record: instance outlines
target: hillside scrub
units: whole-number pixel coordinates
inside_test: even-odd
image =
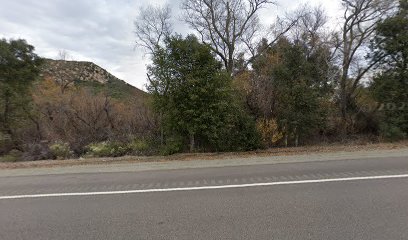
[[[0,107],[1,111],[0,146],[0,155],[8,156],[8,161],[52,159],[65,159],[85,155],[88,145],[105,141],[131,143],[136,139],[154,138],[156,121],[148,109],[145,100],[131,93],[134,89],[128,87],[127,93],[117,96],[117,91],[107,91],[109,88],[95,88],[91,86],[72,83],[61,88],[62,83],[44,75],[40,75],[44,63],[51,60],[43,61],[34,53],[34,48],[22,40],[14,41],[1,40],[1,59],[6,59],[0,64],[1,94]],[[143,146],[136,144],[136,149],[128,153],[142,154],[145,150]],[[118,86],[125,88],[123,84],[119,82]],[[80,76],[73,76],[69,79],[75,78]],[[22,154],[14,154],[18,152]]]

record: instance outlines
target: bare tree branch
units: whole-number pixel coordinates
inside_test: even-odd
[[[344,21],[342,25],[341,38],[337,39],[336,47],[341,51],[336,51],[336,52],[341,60],[341,66],[342,74],[339,82],[340,100],[340,107],[343,120],[347,119],[346,117],[348,104],[350,101],[350,97],[355,95],[354,92],[356,91],[357,87],[365,76],[378,62],[368,62],[362,55],[367,46],[375,33],[377,24],[383,18],[387,16],[395,6],[395,0],[342,0],[342,4],[344,8],[344,12],[343,17]]]
[[[237,0],[233,1],[227,0],[185,0],[182,5],[184,12],[184,21],[201,36],[202,41],[209,44],[214,52],[219,56],[228,72],[232,74],[234,70],[236,58],[244,52],[253,55],[255,52],[255,41],[261,26],[259,22],[258,11],[269,4],[274,4],[273,0]]]
[[[171,10],[169,6],[159,7],[150,6],[140,8],[138,16],[134,22],[135,29],[134,33],[136,36],[136,45],[146,49],[149,53],[153,53],[158,46],[162,43],[162,41],[172,33],[171,14]]]

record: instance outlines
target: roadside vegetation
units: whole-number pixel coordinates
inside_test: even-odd
[[[110,82],[105,86],[98,83],[80,82],[62,86],[64,80],[56,81],[44,77],[40,72],[45,61],[36,54],[33,46],[23,40],[0,40],[0,161],[7,161],[107,157],[118,157],[128,155],[168,155],[184,152],[216,152],[247,151],[278,147],[294,147],[363,139],[370,142],[396,141],[408,139],[408,1],[343,0],[343,18],[336,27],[329,24],[324,9],[304,6],[295,12],[279,18],[273,26],[263,26],[258,17],[259,10],[274,2],[253,0],[228,1],[218,0],[184,0],[182,5],[184,21],[192,30],[191,35],[183,36],[173,32],[171,10],[167,7],[143,7],[135,21],[135,33],[138,45],[144,48],[152,61],[148,68],[148,93],[144,99],[132,97],[132,92],[121,82]]]

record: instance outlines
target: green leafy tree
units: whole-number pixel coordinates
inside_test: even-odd
[[[292,42],[285,38],[281,38],[274,46],[269,48],[263,56],[254,64],[255,79],[265,82],[262,86],[267,86],[270,97],[268,109],[269,109],[269,118],[276,119],[281,130],[285,135],[285,144],[288,144],[288,140],[293,139],[297,146],[299,141],[308,137],[319,129],[323,128],[325,123],[328,110],[325,106],[329,99],[328,96],[332,89],[327,79],[327,73],[330,67],[326,62],[327,48],[319,47],[309,52],[307,46],[300,41]]]
[[[381,73],[375,77],[371,87],[374,98],[382,105],[381,118],[381,124],[380,129],[383,136],[387,138],[394,139],[404,138],[408,136],[408,0],[400,0],[399,9],[394,16],[388,18],[377,25],[377,34],[373,46],[373,59],[381,59]]]
[[[0,42],[0,121],[0,131],[11,138],[15,145],[16,143],[15,134],[17,129],[19,128],[19,124],[23,124],[24,121],[30,117],[26,115],[30,112],[28,108],[30,99],[29,90],[32,82],[36,79],[39,73],[39,67],[41,63],[41,59],[34,53],[34,47],[30,45],[24,40],[9,40],[1,39]]]
[[[213,150],[245,150],[253,147],[257,144],[255,126],[234,98],[229,75],[222,70],[222,65],[211,52],[210,46],[199,42],[193,35],[184,39],[179,36],[172,36],[165,41],[165,47],[157,49],[153,55],[153,64],[148,67],[149,82],[148,89],[152,94],[155,108],[162,118],[162,124],[165,128],[168,141],[175,139],[188,140],[190,151],[194,151],[197,146]]]

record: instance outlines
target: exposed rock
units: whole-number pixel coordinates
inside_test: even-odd
[[[97,89],[101,89],[96,85],[103,85],[103,89],[109,93],[113,97],[117,98],[130,97],[134,97],[142,99],[147,96],[147,93],[117,78],[101,67],[91,62],[44,59],[44,63],[41,70],[41,76],[44,78],[53,80],[61,85],[61,89],[63,90],[74,85],[83,86],[83,83],[87,83],[89,87],[96,86]]]
[[[98,82],[105,85],[108,81],[113,81],[115,80],[122,81],[111,74],[104,69],[91,62],[57,60],[45,59],[45,62],[43,66],[42,73],[43,77],[49,77],[57,82],[67,82],[71,83],[78,80],[83,81]]]

